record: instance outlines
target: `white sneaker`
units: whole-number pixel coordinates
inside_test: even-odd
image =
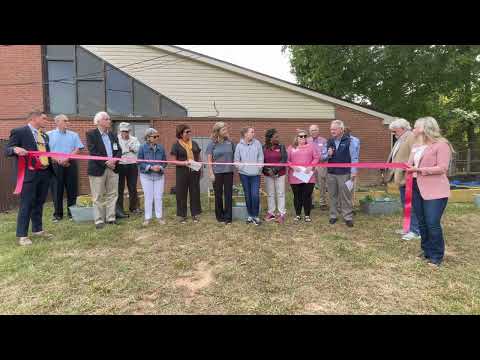
[[[412,232],[410,232],[406,234],[402,237],[402,240],[410,241],[411,240],[417,240],[421,239],[421,236],[414,233]]]
[[[159,218],[161,219],[157,219],[157,222],[161,225],[165,225],[166,223],[163,219]]]
[[[32,241],[27,237],[20,237],[18,242],[19,244],[19,245],[23,246],[32,245]]]
[[[145,220],[142,225],[145,227],[149,225],[150,224],[150,220]]]

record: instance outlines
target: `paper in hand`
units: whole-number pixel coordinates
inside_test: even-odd
[[[347,180],[345,183],[345,184],[350,192],[351,190],[352,192],[354,185],[354,184],[352,180]]]
[[[310,180],[313,174],[313,172],[305,173],[306,168],[302,167],[300,167],[301,171],[295,171],[293,172],[293,176],[300,180],[304,183],[308,183]]]
[[[190,168],[195,171],[199,171],[201,169],[202,165],[201,163],[194,161],[193,161],[187,166]]]

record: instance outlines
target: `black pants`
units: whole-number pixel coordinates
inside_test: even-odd
[[[315,184],[311,183],[304,183],[300,184],[290,184],[294,195],[294,204],[296,215],[300,217],[302,210],[303,206],[305,216],[310,216],[312,205],[312,195]]]
[[[124,209],[124,197],[125,181],[127,184],[128,191],[129,195],[129,208],[130,212],[138,209],[139,205],[137,188],[138,174],[138,168],[136,164],[120,164],[118,166],[119,174],[119,178],[118,189],[119,193],[117,201],[117,206],[122,212]]]
[[[71,213],[69,207],[75,205],[78,194],[78,163],[75,161],[70,161],[70,166],[68,167],[59,166],[57,163],[53,165],[55,176],[51,184],[51,189],[54,208],[54,217],[59,218],[63,218],[64,213],[63,208],[64,191],[66,187],[67,199],[67,212],[69,217],[71,217]]]
[[[182,169],[177,168],[176,175],[176,192],[177,212],[177,216],[182,217],[187,217],[187,197],[190,196],[190,211],[192,216],[200,215],[201,211],[200,190],[200,171],[195,171],[185,167]]]
[[[46,200],[52,176],[52,173],[48,170],[36,171],[33,181],[24,183],[20,197],[20,205],[17,220],[16,237],[26,237],[28,233],[30,221],[32,222],[32,232],[38,232],[43,230],[42,220],[43,212],[43,206]]]
[[[223,222],[224,221],[232,222],[232,206],[233,184],[233,173],[222,173],[218,174],[215,174],[214,188],[215,194],[215,213],[217,221]],[[225,206],[224,203],[223,196],[225,199]]]

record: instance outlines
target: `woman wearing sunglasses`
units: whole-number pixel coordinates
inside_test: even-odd
[[[145,220],[143,224],[145,227],[149,224],[152,218],[153,205],[155,205],[155,214],[157,219],[160,224],[165,224],[162,217],[163,211],[162,211],[164,187],[164,173],[167,163],[147,162],[139,162],[138,165],[140,172],[140,179],[144,194],[144,198]],[[139,160],[166,160],[166,155],[164,147],[159,142],[159,136],[157,130],[150,128],[145,131],[145,143],[139,148],[138,157]]]
[[[311,222],[310,216],[312,201],[312,195],[316,179],[313,175],[314,168],[310,166],[290,166],[288,173],[288,180],[294,195],[294,205],[296,214],[295,221],[297,222],[301,220],[301,213],[303,207],[305,216],[304,218],[305,222]],[[315,164],[319,162],[320,155],[312,145],[307,143],[307,132],[299,129],[292,145],[287,150],[289,163],[300,164]],[[311,174],[310,178],[307,177]]]
[[[194,224],[199,221],[198,216],[201,212],[200,191],[200,180],[201,174],[199,170],[192,169],[189,165],[194,161],[199,163],[201,149],[197,143],[191,139],[191,128],[185,124],[179,124],[176,129],[177,142],[174,143],[171,150],[172,159],[181,163],[176,164],[176,187],[175,187],[177,207],[177,215],[180,219],[180,223],[186,223],[187,217],[187,199],[189,194],[190,200],[190,210]]]

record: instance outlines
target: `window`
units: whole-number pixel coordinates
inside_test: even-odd
[[[187,111],[172,101],[162,96],[161,101],[161,112],[163,116],[176,117],[186,117],[187,115]]]
[[[120,70],[115,68],[98,57],[79,46],[71,45],[47,45],[45,52],[45,67],[47,71],[48,85],[45,93],[49,100],[49,112],[53,114],[63,113],[68,114],[93,115],[99,111],[107,111],[112,115],[150,117],[161,116],[184,117],[188,114],[185,109],[147,86],[140,83]]]
[[[79,47],[77,50],[77,72],[78,80],[90,80],[94,79],[103,81],[104,75],[103,76],[104,66],[103,61],[97,58],[86,51]]]
[[[107,103],[107,112],[114,114],[124,114],[128,115],[133,114],[132,84],[132,78],[108,65],[106,67]]]
[[[147,87],[141,84],[134,80],[134,113],[140,115],[160,116],[160,96]]]
[[[104,110],[105,97],[104,82],[102,81],[78,81],[78,98],[79,114],[90,115],[94,115],[98,112]]]
[[[73,80],[74,76],[74,69],[73,62],[65,61],[49,61],[48,64],[49,84],[50,112],[56,114],[60,113],[71,114],[76,114],[75,88],[75,84]]]
[[[55,59],[74,60],[75,56],[75,46],[71,45],[48,45],[47,48],[47,54],[48,58]]]

